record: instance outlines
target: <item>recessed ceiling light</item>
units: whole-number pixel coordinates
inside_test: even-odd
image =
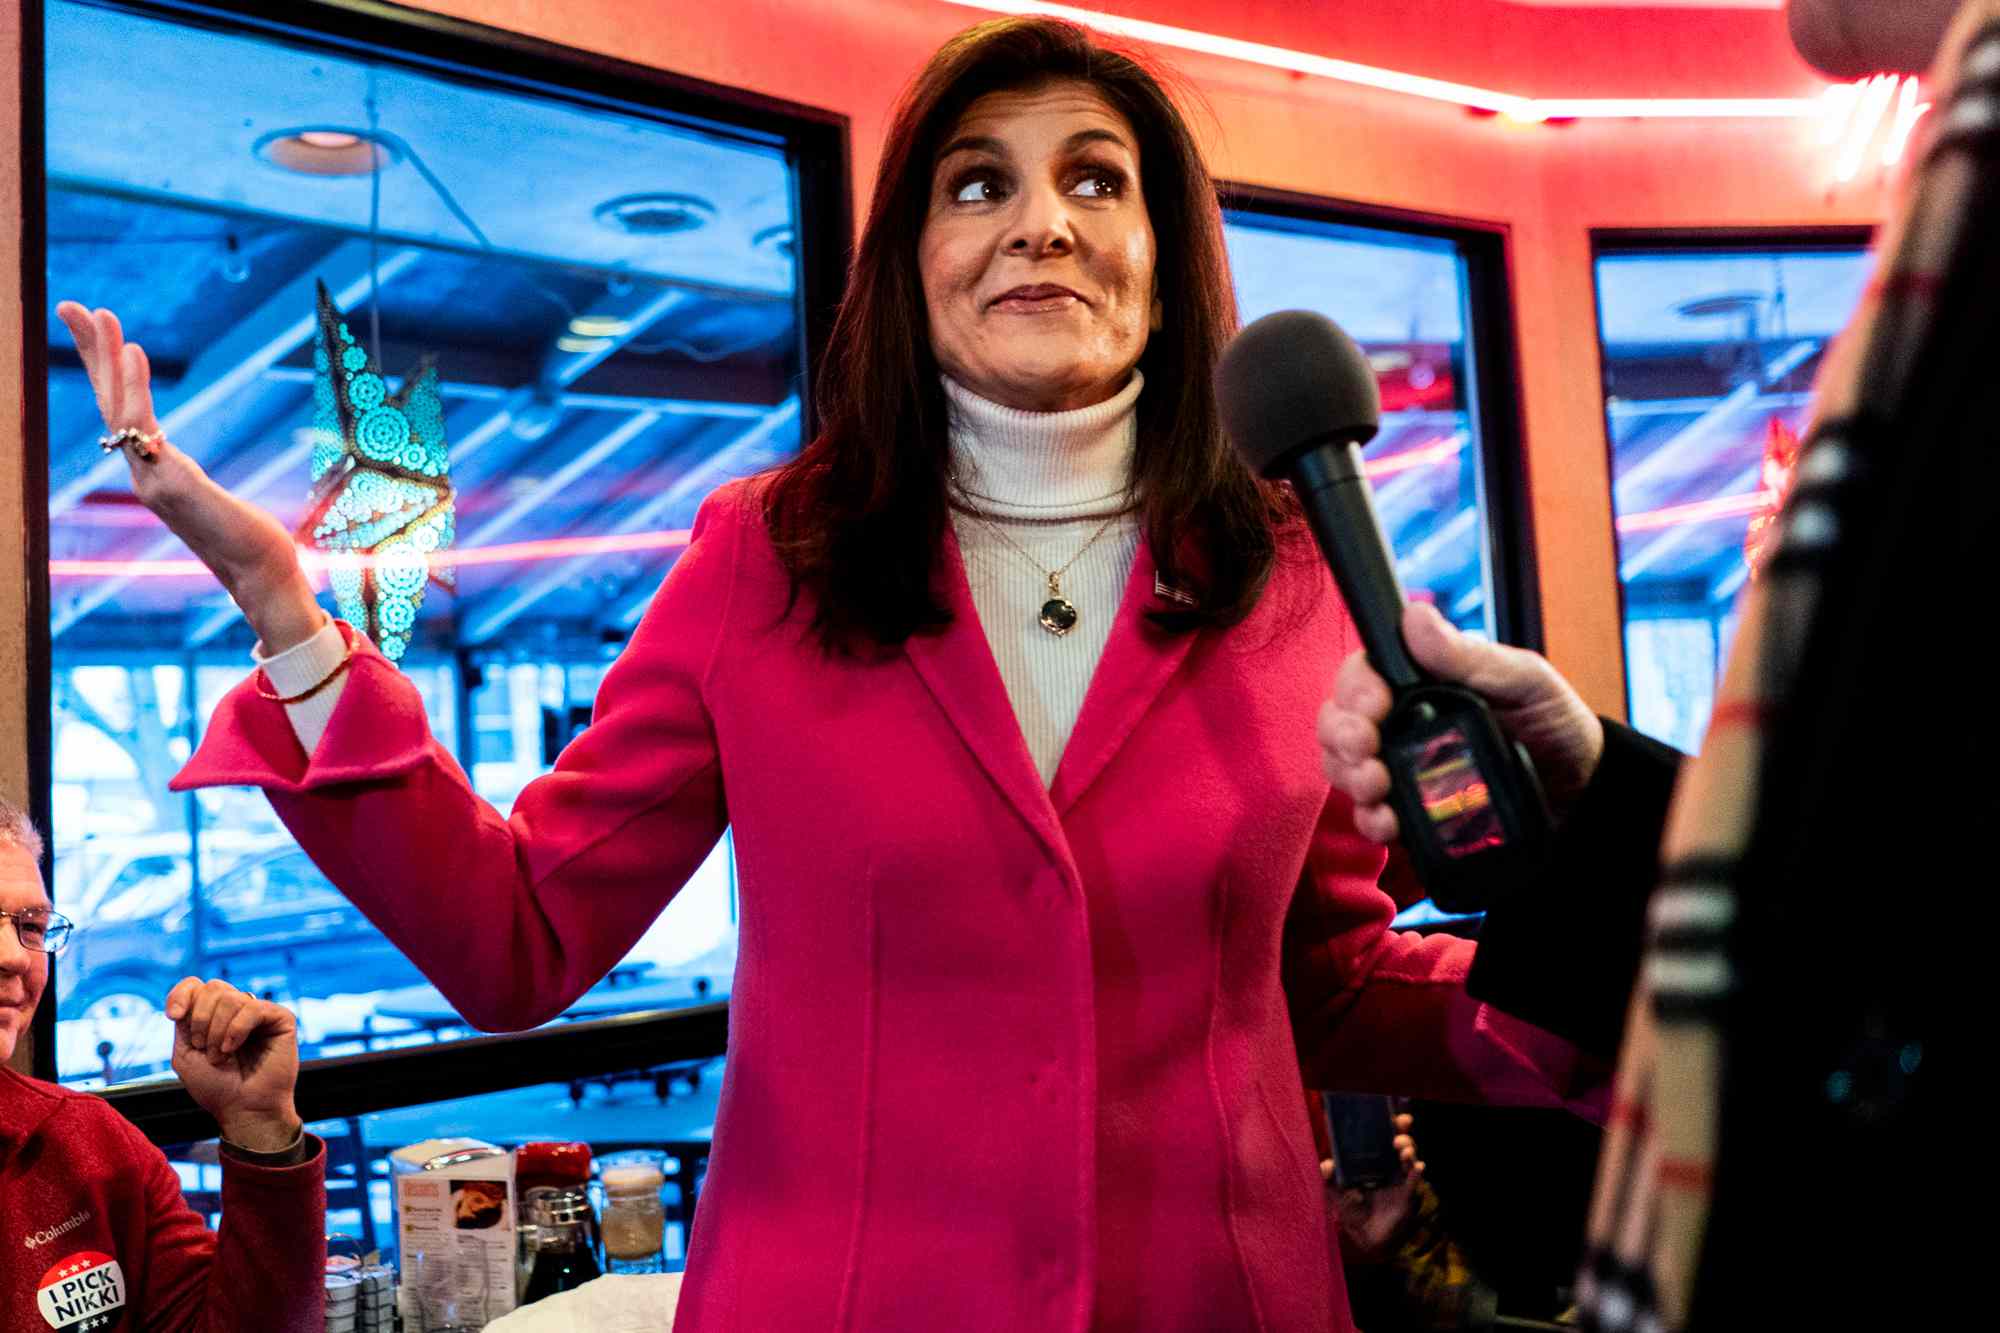
[[[581,314],[572,318],[568,324],[569,332],[577,337],[589,339],[620,337],[630,332],[632,322],[623,318],[605,315]]]
[[[594,210],[594,217],[603,225],[629,234],[657,236],[674,234],[702,228],[717,215],[715,207],[706,200],[687,194],[668,192],[645,192],[618,197],[599,204]]]
[[[558,337],[556,344],[559,351],[575,354],[596,352],[611,345],[611,339],[603,337],[581,337],[574,334],[566,333]]]
[[[276,167],[299,174],[327,177],[364,176],[376,169],[393,165],[400,156],[393,144],[366,131],[337,126],[320,125],[285,129],[261,136],[253,150],[260,159]]]

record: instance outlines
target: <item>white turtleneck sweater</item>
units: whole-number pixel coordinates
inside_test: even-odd
[[[1136,436],[1136,404],[1144,379],[1136,369],[1124,390],[1101,404],[1068,412],[1038,413],[1002,407],[945,380],[950,407],[952,466],[958,481],[952,518],[974,604],[1031,755],[1045,785],[1051,782],[1104,649],[1135,558],[1140,529],[1127,491]],[[1078,612],[1074,628],[1059,638],[1040,625],[1039,612],[1050,596],[1046,572],[1060,569],[1061,594]]]
[[[1008,408],[984,399],[946,378],[944,385],[951,412],[950,457],[959,486],[953,497],[953,525],[975,607],[1033,760],[1045,784],[1052,779],[1109,635],[1136,553],[1139,531],[1127,491],[1136,436],[1136,404],[1144,379],[1136,369],[1124,390],[1103,403],[1069,412],[1039,413]],[[345,644],[331,620],[314,637],[271,657],[254,654],[275,693],[292,696],[313,688],[340,664]],[[323,734],[346,681],[342,678],[302,703],[287,705],[287,715],[306,753],[311,754]],[[1051,570],[1060,570],[1061,594],[1078,612],[1074,628],[1059,638],[1039,623]]]

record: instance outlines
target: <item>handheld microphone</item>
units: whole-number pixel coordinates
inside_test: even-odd
[[[1362,637],[1368,659],[1392,691],[1392,707],[1381,728],[1381,756],[1391,775],[1391,802],[1416,874],[1442,910],[1482,911],[1541,866],[1552,821],[1527,753],[1504,737],[1483,700],[1473,690],[1432,677],[1411,658],[1400,632],[1405,599],[1365,475],[1360,446],[1376,434],[1380,415],[1379,390],[1364,353],[1334,322],[1310,311],[1284,311],[1261,318],[1239,332],[1219,359],[1214,378],[1224,426],[1245,461],[1262,476],[1290,481]]]

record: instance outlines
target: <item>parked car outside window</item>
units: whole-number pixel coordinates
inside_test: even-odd
[[[81,891],[79,919],[85,922],[61,962],[63,1021],[86,1025],[58,1044],[67,1057],[84,1057],[77,1074],[96,1073],[113,1082],[158,1071],[168,1058],[170,1030],[160,1008],[170,986],[187,974],[222,978],[251,993],[285,1003],[300,1013],[302,1050],[310,1056],[331,1038],[352,1037],[365,1026],[365,994],[422,982],[422,975],[342,896],[298,847],[266,834],[256,848],[237,847],[229,868],[202,886],[200,914],[192,910],[186,839],[173,839],[179,851],[156,850],[137,838],[128,856],[108,859]],[[204,846],[204,861],[219,860]]]

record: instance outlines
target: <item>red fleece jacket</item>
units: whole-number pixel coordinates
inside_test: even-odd
[[[0,1070],[0,1333],[311,1333],[324,1327],[324,1145],[309,1137],[310,1158],[294,1167],[264,1168],[223,1155],[223,1224],[217,1234],[182,1199],[180,1181],[162,1153],[102,1100]]]

